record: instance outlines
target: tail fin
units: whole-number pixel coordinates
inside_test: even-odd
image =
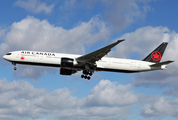
[[[159,63],[162,57],[168,43],[166,42],[164,42],[159,46],[145,58],[142,60],[145,61],[157,63]]]

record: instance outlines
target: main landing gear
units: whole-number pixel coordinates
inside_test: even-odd
[[[84,69],[82,76],[81,74],[81,78],[88,79],[89,81],[91,77],[89,76],[92,76],[92,72],[85,70]]]
[[[17,70],[16,63],[12,63],[14,66],[14,70]]]

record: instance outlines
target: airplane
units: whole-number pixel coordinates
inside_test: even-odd
[[[105,57],[111,50],[113,47],[125,40],[126,39],[121,39],[123,40],[118,40],[115,42],[102,48],[88,54],[84,55],[67,54],[59,53],[46,52],[32,51],[25,50],[17,51],[10,52],[3,56],[4,59],[10,62],[14,65],[14,70],[17,70],[16,64],[34,65],[39,66],[57,67],[60,68],[60,74],[63,75],[71,75],[77,72],[78,71],[82,71],[81,79],[82,78],[90,80],[91,77],[95,71],[104,71],[115,72],[130,73],[143,72],[156,70],[160,70],[167,69],[167,64],[174,62],[175,61],[167,60],[169,61],[160,62],[161,59],[168,43],[164,42],[160,45],[146,57],[142,60],[122,59],[119,58]]]

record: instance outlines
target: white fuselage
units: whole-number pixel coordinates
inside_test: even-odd
[[[74,59],[74,64],[73,69],[80,70],[82,70],[82,67],[80,68],[77,63],[76,58],[80,57],[82,55],[69,54],[55,53],[47,52],[29,51],[15,51],[13,52],[9,52],[12,53],[8,55],[8,54],[3,56],[4,59],[13,63],[21,64],[34,65],[44,66],[55,67],[60,67],[61,62],[61,58],[70,58]],[[166,65],[162,65],[161,67],[151,67],[149,66],[155,63],[150,62],[135,60],[127,59],[123,59],[108,57],[103,57],[102,59],[96,62],[97,67],[96,70],[97,71],[104,71],[119,72],[123,72],[127,73],[138,72],[148,71],[161,69],[165,69],[166,67]]]

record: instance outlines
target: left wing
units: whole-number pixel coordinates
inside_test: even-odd
[[[85,64],[86,63],[93,64],[97,61],[102,59],[101,58],[111,51],[111,47],[112,48],[121,42],[125,40],[124,38],[123,40],[119,40],[116,42],[102,48],[93,52],[82,56],[78,58],[76,58],[77,62]]]

